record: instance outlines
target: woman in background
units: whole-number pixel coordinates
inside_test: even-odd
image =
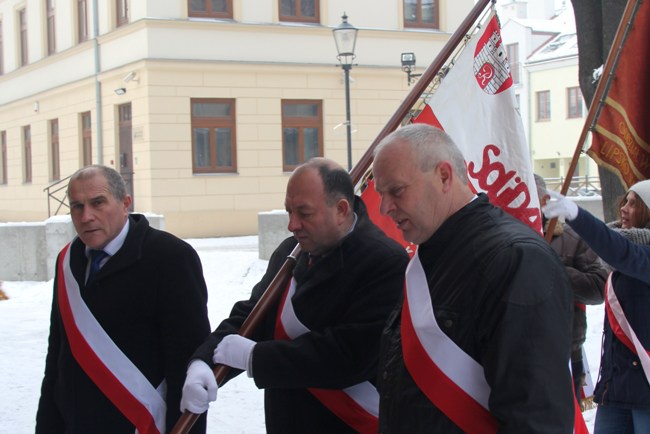
[[[599,377],[595,390],[595,400],[598,404],[594,434],[632,434],[650,433],[650,344],[650,179],[636,183],[628,190],[621,204],[620,221],[608,226],[585,210],[578,207],[574,202],[559,195],[553,195],[557,200],[544,206],[544,214],[549,218],[564,217],[567,222],[613,270],[609,277],[606,288],[606,303],[603,344]]]
[[[637,244],[650,244],[650,204],[650,200],[644,201],[634,189],[642,191],[650,183],[650,179],[635,184],[625,195],[620,202],[619,207],[619,220],[609,223],[609,227],[616,230],[624,236]]]

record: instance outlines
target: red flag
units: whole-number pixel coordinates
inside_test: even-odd
[[[541,214],[531,164],[531,159],[524,133],[522,121],[517,109],[505,48],[502,43],[497,19],[494,14],[489,17],[481,31],[472,37],[422,112],[414,122],[426,123],[443,129],[449,134],[461,150],[467,162],[470,185],[475,191],[485,192],[493,203],[542,234]]]
[[[648,56],[648,41],[650,41],[650,6],[648,1],[641,1],[629,33],[623,45],[610,89],[606,98],[592,136],[593,142],[587,153],[600,164],[609,168],[618,174],[626,188],[641,180],[650,179],[650,109],[650,81],[648,80],[650,72],[650,56]],[[616,47],[612,46],[611,56],[616,55]],[[621,26],[618,31],[624,31],[625,27]]]
[[[412,257],[415,252],[415,246],[414,244],[404,240],[401,231],[390,217],[386,215],[381,215],[380,210],[380,198],[374,187],[374,179],[367,179],[367,184],[361,195],[362,198],[366,206],[369,217],[377,226],[383,230],[386,235],[401,244]]]

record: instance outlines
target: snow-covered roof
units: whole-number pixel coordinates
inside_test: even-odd
[[[504,28],[509,22],[515,23],[523,27],[528,28],[533,32],[546,33],[560,33],[563,29],[563,24],[554,20],[531,19],[525,18],[520,18],[514,17],[509,19],[503,26]]]
[[[578,49],[577,36],[575,32],[571,33],[562,33],[556,36],[546,43],[538,48],[528,59],[528,63],[534,63],[569,57],[578,55]]]
[[[534,33],[568,33],[575,32],[575,16],[571,7],[567,7],[558,13],[557,15],[550,19],[528,18],[509,17],[502,27],[506,27],[510,23],[516,24],[523,27],[528,28]]]

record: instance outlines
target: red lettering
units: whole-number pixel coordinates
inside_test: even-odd
[[[502,208],[515,217],[536,229],[541,229],[541,216],[539,208],[535,206],[529,207],[531,201],[530,190],[527,184],[517,174],[515,170],[508,171],[502,163],[496,159],[501,153],[501,149],[490,143],[483,149],[483,156],[480,169],[473,161],[468,164],[468,175],[475,180],[481,190],[485,191],[492,203]],[[507,186],[513,182],[515,186]]]

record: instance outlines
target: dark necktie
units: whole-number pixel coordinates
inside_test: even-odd
[[[101,250],[90,250],[90,258],[91,262],[90,265],[90,269],[87,281],[87,283],[90,283],[96,274],[100,269],[102,260],[108,256],[109,256],[105,251]]]

